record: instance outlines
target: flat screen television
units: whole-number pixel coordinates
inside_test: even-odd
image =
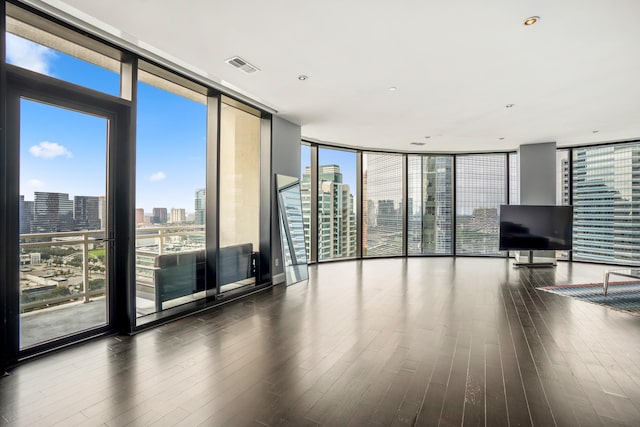
[[[572,238],[573,206],[515,205],[501,205],[500,210],[499,250],[572,250]]]

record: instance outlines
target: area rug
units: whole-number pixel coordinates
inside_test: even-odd
[[[564,296],[572,297],[581,300],[609,307],[610,308],[634,314],[640,316],[640,280],[632,280],[634,281],[614,282],[610,282],[608,287],[607,296],[604,296],[602,283],[595,283],[566,285],[542,287],[538,288],[542,290]]]

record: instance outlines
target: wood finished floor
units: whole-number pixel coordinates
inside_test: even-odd
[[[603,266],[561,263],[556,269],[513,269],[505,259],[419,259],[413,258],[324,264],[310,269],[310,281],[287,288],[282,287],[130,337],[107,337],[14,367],[9,376],[0,379],[0,425],[129,425],[314,426],[419,425],[464,426],[636,426],[640,425],[640,318],[534,289],[541,285],[601,281]]]

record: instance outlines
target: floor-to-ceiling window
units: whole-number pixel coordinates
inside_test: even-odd
[[[499,205],[508,203],[519,204],[519,166],[517,153],[507,153],[472,155],[429,155],[365,152],[361,152],[361,187],[362,213],[355,212],[355,220],[349,228],[352,236],[361,235],[349,256],[375,256],[468,254],[473,255],[504,255],[498,248]],[[359,153],[313,144],[308,148],[303,143],[301,163],[303,203],[307,195],[308,224],[307,245],[311,244],[310,238],[318,231],[318,260],[345,257],[331,255],[336,243],[346,241],[339,232],[341,228],[337,226],[345,218],[336,207],[348,201],[344,196],[341,201],[336,186],[352,185],[342,172],[357,168]],[[314,217],[311,208],[313,196],[317,196],[317,230],[312,229]],[[318,169],[317,195],[313,194],[311,173],[315,165]],[[313,164],[313,149],[318,151],[317,165]],[[361,229],[356,225],[361,214]]]
[[[362,200],[363,217],[362,226],[362,256],[392,256],[403,255],[403,241],[405,237],[403,231],[404,202],[403,189],[403,156],[395,154],[363,153]]]
[[[452,216],[453,176],[452,172],[453,162],[453,156],[408,155],[407,182],[408,187],[407,198],[407,250],[409,255],[430,254],[452,254],[452,228],[453,220]]]
[[[640,227],[640,142],[632,142],[591,147],[576,148],[572,150],[572,191],[574,211],[573,260],[595,261],[633,265],[640,263],[640,238],[637,231]]]
[[[205,296],[205,212],[207,100],[204,89],[194,90],[194,85],[176,76],[166,76],[162,70],[143,63],[139,72],[136,155],[136,309],[138,318]]]
[[[507,203],[506,184],[506,164],[507,156],[503,154],[477,154],[475,155],[462,155],[456,156],[456,254],[463,255],[499,255],[499,206]]]
[[[317,219],[318,229],[318,260],[324,260],[353,257],[356,255],[356,210],[355,206],[356,188],[356,156],[354,152],[324,148],[319,148],[318,153],[318,204]]]
[[[230,99],[226,99],[221,105],[220,118],[219,199],[219,250],[218,279],[221,292],[255,284],[255,256],[259,249],[260,237],[260,156],[261,152],[260,125],[260,117],[258,112]]]

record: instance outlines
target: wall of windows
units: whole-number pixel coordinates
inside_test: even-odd
[[[355,203],[362,202],[362,256],[435,255],[480,255],[507,256],[498,249],[499,205],[520,203],[520,169],[518,153],[432,155],[351,152],[351,164],[362,162],[361,182],[356,182]],[[640,226],[640,141],[556,150],[556,205],[574,205],[574,251],[558,251],[555,256],[559,259],[602,262],[611,264],[636,265],[640,262],[640,238],[636,231]],[[305,193],[310,205],[312,191],[309,179],[313,150],[324,153],[341,151],[312,144],[303,155],[302,177],[307,183]],[[335,226],[330,226],[321,232],[318,247],[333,243]],[[340,166],[324,172],[332,175],[330,182],[342,181]],[[313,217],[308,206],[307,224],[311,224]],[[328,202],[318,197],[319,209]],[[318,260],[335,259],[327,256]]]
[[[222,296],[238,296],[271,285],[271,146],[272,135],[283,148],[296,147],[300,141],[296,132],[272,129],[271,114],[226,96],[202,79],[187,78],[177,70],[169,69],[49,18],[3,2],[7,26],[2,36],[7,49],[2,68],[2,125],[0,158],[10,160],[0,175],[0,250],[3,254],[3,267],[0,271],[0,312],[6,321],[0,332],[1,365],[98,335],[116,332],[128,333],[165,319],[218,304]]]
[[[401,256],[410,255],[478,255],[507,256],[498,250],[499,205],[508,203],[519,204],[519,157],[517,153],[426,155],[341,150],[313,143],[303,143],[301,152],[302,197],[307,239],[307,252],[313,254],[314,219],[318,221],[317,259],[310,258],[311,262],[351,257]],[[312,171],[314,167],[314,152],[317,152],[317,190],[313,189]],[[317,213],[313,212],[314,191],[317,191]],[[361,239],[356,238],[361,230]]]
[[[403,242],[405,238],[403,230],[404,216],[403,171],[403,156],[393,154],[363,153],[363,162],[362,191],[363,209],[362,256],[391,256],[404,255]]]

